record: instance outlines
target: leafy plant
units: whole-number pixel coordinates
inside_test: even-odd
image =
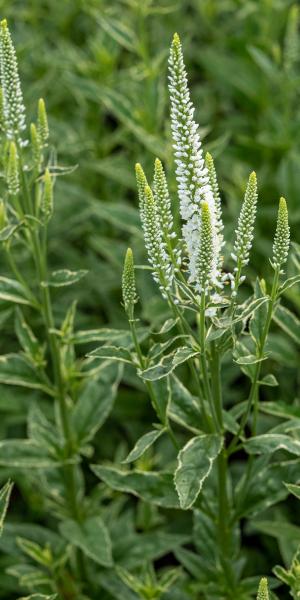
[[[156,158],[151,186],[140,164],[136,168],[140,216],[149,263],[144,265],[136,212],[115,204],[106,208],[86,199],[93,210],[78,214],[103,218],[113,227],[131,234],[138,265],[130,248],[126,252],[122,282],[123,306],[130,330],[119,327],[120,309],[104,288],[109,311],[118,327],[98,327],[98,319],[77,308],[76,295],[81,299],[95,289],[83,262],[66,244],[57,249],[56,198],[63,198],[61,176],[71,174],[73,167],[59,166],[49,131],[45,102],[40,98],[33,122],[28,126],[16,56],[7,23],[3,19],[0,32],[2,200],[0,206],[0,239],[5,269],[0,278],[1,321],[9,333],[8,350],[0,358],[1,407],[6,411],[0,448],[1,477],[14,479],[16,502],[1,538],[1,597],[43,599],[165,600],[226,599],[275,598],[280,579],[297,597],[299,528],[291,522],[291,494],[297,495],[299,475],[299,407],[294,401],[300,326],[292,307],[298,305],[294,288],[299,282],[300,248],[294,243],[287,264],[290,242],[287,202],[280,197],[266,282],[248,268],[253,243],[257,208],[262,205],[255,172],[250,173],[234,237],[223,223],[223,206],[212,154],[203,154],[202,141],[194,115],[179,36],[174,35],[169,60],[169,84],[173,145],[181,227],[178,222],[173,183],[169,187],[162,162]],[[123,124],[136,153],[143,142],[146,154],[157,149],[161,158],[170,163],[170,153],[159,140],[164,111],[157,107],[161,120],[144,127],[145,115],[134,115],[108,87],[102,100]],[[110,38],[143,61],[149,56],[141,42],[145,32],[136,35],[105,15],[100,22]],[[297,9],[289,12],[284,58],[287,70],[295,68]],[[97,242],[116,268],[110,294],[118,276],[121,249],[108,240]],[[0,492],[1,525],[11,489],[10,482]],[[276,578],[260,579],[281,557],[286,567],[275,567]],[[254,533],[259,542],[254,559],[248,541]],[[161,54],[150,87],[155,86],[165,54]],[[142,25],[156,8],[148,2],[141,20]],[[52,269],[53,252],[64,255]],[[83,94],[90,98],[96,89],[88,86]],[[72,222],[65,221],[59,227],[71,230]],[[269,544],[268,535],[275,537],[279,546]]]

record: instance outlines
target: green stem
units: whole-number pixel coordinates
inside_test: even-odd
[[[252,406],[254,407],[253,412],[253,423],[252,434],[256,435],[257,418],[259,403],[259,397],[258,393],[259,389],[259,378],[261,370],[261,364],[264,353],[267,338],[273,314],[274,305],[276,301],[278,289],[280,270],[281,269],[277,268],[274,275],[266,319],[259,345],[257,355],[258,361],[256,364],[247,404],[247,407],[242,419],[239,429],[236,435],[233,439],[229,447],[228,451],[231,455],[235,450],[239,439],[249,418]]]
[[[202,292],[201,296],[200,307],[199,333],[200,341],[200,361],[202,373],[203,384],[205,397],[210,407],[214,428],[217,432],[220,428],[216,411],[213,401],[212,396],[208,374],[208,367],[206,359],[206,332],[205,315],[206,303],[205,292]]]
[[[145,383],[151,402],[164,426],[176,450],[180,448],[173,431],[171,427],[167,416],[160,415],[159,407],[158,407],[154,388],[150,381],[145,381]],[[139,361],[140,368],[144,371],[146,365],[136,333],[135,323],[133,315],[129,315],[129,323],[132,337],[136,353],[138,357]]]

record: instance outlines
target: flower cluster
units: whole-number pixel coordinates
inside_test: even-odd
[[[13,139],[22,145],[24,143],[20,137],[25,128],[25,109],[18,70],[16,54],[7,24],[7,20],[2,20],[0,26],[0,76],[2,91],[2,119],[4,128],[8,139]]]
[[[148,254],[149,261],[153,269],[153,278],[158,284],[164,298],[167,298],[168,294],[172,289],[174,277],[174,269],[169,255],[166,250],[166,244],[163,238],[163,233],[159,217],[157,206],[150,186],[146,184],[143,194],[141,217],[144,234],[145,244]]]
[[[179,36],[175,34],[172,42],[169,61],[169,86],[171,106],[171,124],[176,167],[176,174],[180,204],[181,217],[185,221],[182,230],[188,253],[189,260],[190,282],[197,282],[197,264],[199,252],[201,215],[201,202],[207,202],[211,216],[211,226],[215,233],[213,237],[214,249],[214,258],[211,276],[211,280],[215,286],[220,283],[220,274],[219,270],[220,262],[221,238],[220,233],[222,229],[220,221],[220,210],[216,210],[214,196],[211,186],[209,174],[204,160],[198,128],[193,118],[194,108],[190,99],[187,78]]]
[[[234,245],[234,250],[231,257],[237,262],[240,261],[243,267],[249,263],[249,257],[252,244],[257,205],[257,200],[258,196],[257,191],[257,181],[255,172],[251,172],[245,194],[243,205],[239,216],[237,229],[236,232],[236,239]]]
[[[195,297],[186,284],[190,283],[198,294],[209,293],[212,300],[221,299],[217,289],[222,289],[225,281],[230,279],[232,299],[236,297],[238,289],[245,277],[242,273],[243,268],[248,264],[254,235],[254,226],[257,209],[257,181],[255,171],[250,174],[236,228],[232,257],[235,263],[233,273],[222,274],[222,248],[224,244],[221,199],[213,157],[207,152],[204,159],[197,123],[193,119],[194,110],[189,91],[181,44],[179,36],[175,33],[171,46],[169,62],[169,85],[171,109],[171,123],[180,211],[183,222],[182,229],[183,240],[178,240],[175,232],[171,206],[171,201],[166,178],[161,161],[156,158],[154,171],[153,192],[149,186],[141,165],[136,165],[136,176],[140,211],[146,246],[154,278],[158,283],[165,298],[172,292],[173,300],[180,292],[192,302]],[[286,203],[281,198],[279,208],[277,228],[273,248],[273,267],[280,268],[286,261],[289,245],[289,230]],[[182,244],[187,255],[188,277],[188,283],[180,269],[186,262],[182,256]]]

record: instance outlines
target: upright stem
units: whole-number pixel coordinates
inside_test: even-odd
[[[167,417],[165,418],[161,415],[157,404],[155,392],[152,383],[149,381],[145,381],[145,384],[153,406],[154,406],[158,415],[162,421],[175,448],[177,450],[179,449],[179,445],[173,432]],[[145,370],[145,362],[137,336],[135,326],[135,322],[132,314],[129,318],[129,323],[133,341],[137,355],[139,360],[140,368]]]
[[[275,271],[273,281],[272,288],[268,305],[268,309],[264,327],[258,348],[257,353],[258,362],[256,364],[247,404],[247,407],[242,419],[239,429],[236,435],[233,439],[229,447],[228,451],[230,454],[234,452],[238,443],[239,438],[248,420],[252,406],[254,407],[253,414],[253,423],[252,434],[256,436],[257,417],[258,413],[259,401],[258,393],[259,387],[259,378],[261,370],[261,364],[264,353],[266,341],[268,335],[273,313],[274,305],[277,298],[280,270],[278,267]]]

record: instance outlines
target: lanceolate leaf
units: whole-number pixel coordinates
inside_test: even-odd
[[[170,378],[169,382],[170,392],[169,401],[167,411],[169,418],[186,428],[195,433],[199,432],[201,428],[201,414],[197,400],[187,389],[174,374]]]
[[[4,521],[8,507],[10,497],[13,486],[12,482],[9,481],[1,488],[0,493],[0,536],[1,536],[3,528]]]
[[[89,379],[74,408],[72,415],[72,427],[76,435],[77,441],[81,445],[91,440],[97,431],[105,421],[109,414],[113,406],[122,372],[122,366],[115,363],[109,365],[101,372],[101,376],[97,379]]]
[[[38,445],[32,441],[25,439],[12,439],[0,442],[0,466],[5,467],[10,467],[26,469],[27,468],[42,468],[59,467],[63,466],[64,462],[56,462],[47,452],[44,447]]]
[[[0,300],[3,300],[9,302],[20,304],[30,305],[31,301],[28,297],[26,291],[22,285],[18,281],[4,277],[0,276]]]
[[[272,453],[278,450],[285,450],[290,453],[295,455],[300,456],[300,441],[291,438],[290,436],[282,434],[271,434],[265,434],[251,438],[244,443],[244,445],[248,453],[253,454],[257,454]]]
[[[213,463],[221,450],[223,441],[222,437],[216,434],[203,434],[196,437],[192,438],[180,452],[178,456],[178,465],[176,470],[174,479],[180,502],[181,509],[187,509],[191,508],[198,496],[205,480],[211,471]]]
[[[127,348],[133,345],[131,331],[105,328],[99,329],[78,331],[74,333],[72,337],[71,342],[76,345],[87,344],[93,342],[106,342],[110,345],[115,345],[125,347]],[[137,328],[137,337],[139,342],[142,342],[148,335],[148,330],[145,328]]]
[[[284,293],[286,290],[299,283],[300,283],[300,274],[295,276],[294,277],[288,278],[280,288],[279,291],[280,293]]]
[[[274,315],[274,319],[277,324],[300,346],[300,320],[290,311],[286,308],[278,304],[276,311]]]
[[[147,433],[140,438],[139,439],[127,457],[123,462],[128,463],[135,461],[143,455],[155,442],[166,430],[164,429],[157,429]]]
[[[289,492],[295,496],[300,500],[300,485],[293,484],[289,483],[285,483],[285,485]]]
[[[145,370],[140,372],[140,376],[144,379],[150,381],[154,381],[166,376],[172,372],[176,367],[185,362],[189,359],[198,355],[199,353],[191,348],[183,346],[183,347],[178,348],[170,354],[161,359],[161,361],[156,365]]]
[[[123,362],[127,363],[132,364],[131,354],[128,349],[123,347],[109,346],[103,346],[96,349],[87,355],[88,357],[95,358],[99,358],[107,360],[111,360]]]
[[[82,550],[86,555],[102,566],[109,567],[113,565],[111,542],[108,531],[100,516],[91,517],[80,524],[70,519],[63,521],[60,528],[63,535],[71,544],[76,546]]]
[[[50,276],[47,282],[44,282],[44,285],[48,285],[54,287],[61,287],[71,285],[78,282],[81,279],[89,272],[86,270],[71,271],[66,269],[61,269],[63,270],[54,271]]]
[[[130,493],[148,502],[167,508],[179,508],[179,503],[173,482],[173,477],[171,473],[159,472],[161,473],[138,471],[122,471],[114,467],[110,467],[97,465],[92,465],[93,472],[111,488],[123,492]]]
[[[5,384],[21,386],[35,389],[39,389],[50,395],[54,395],[53,390],[40,377],[37,371],[31,365],[25,357],[19,354],[9,354],[0,356],[0,382]]]

